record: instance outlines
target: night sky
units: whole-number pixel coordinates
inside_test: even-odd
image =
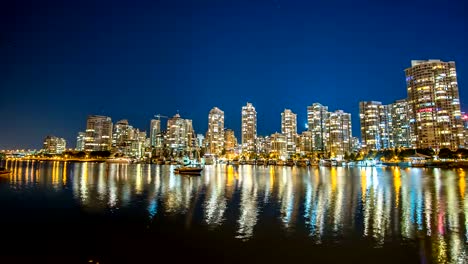
[[[341,109],[352,114],[353,135],[360,137],[358,101],[375,100],[387,104],[406,97],[405,70],[413,59],[436,59],[456,61],[462,111],[468,111],[468,55],[466,51],[468,34],[467,1],[390,0],[386,1],[287,0],[214,0],[110,1],[100,0],[26,1],[0,1],[0,85],[1,89],[0,110],[3,125],[0,131],[0,148],[40,148],[44,137],[50,134],[66,138],[69,147],[75,147],[77,131],[85,131],[87,114],[111,115],[113,122],[126,118],[134,126],[148,131],[150,120],[154,114],[172,116],[179,110],[182,117],[193,119],[195,132],[205,134],[209,110],[216,105],[225,112],[225,127],[234,129],[240,140],[241,107],[248,102],[252,102],[258,113],[258,135],[267,135],[281,130],[281,113],[286,107],[298,114],[298,130],[303,132],[306,121],[306,107],[317,101],[328,106],[331,111]]]

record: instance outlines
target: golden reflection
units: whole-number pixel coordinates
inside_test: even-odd
[[[52,170],[52,184],[53,186],[57,185],[58,181],[58,167],[59,163],[58,161],[54,161],[53,163]]]
[[[135,190],[137,194],[141,194],[142,190],[142,180],[143,182],[142,175],[142,171],[141,164],[137,164],[136,167],[136,171],[135,186]]]
[[[393,169],[394,182],[395,196],[395,207],[398,208],[399,206],[400,193],[401,183],[401,177],[400,168],[396,167],[394,168]]]
[[[432,245],[433,255],[432,259],[436,261],[438,263],[448,263],[447,252],[447,245],[442,235],[434,235],[432,241]]]
[[[366,171],[363,167],[363,169],[361,169],[361,199],[363,203],[365,201],[367,186],[367,180]]]
[[[31,182],[29,164],[30,166],[29,161],[26,161],[25,176],[25,183],[29,183]]]
[[[331,167],[330,172],[331,181],[332,187],[332,192],[335,192],[337,184],[337,169],[335,167]]]
[[[466,181],[465,180],[465,171],[462,169],[460,169],[459,172],[459,185],[460,195],[462,199],[464,198],[465,190]]]
[[[88,197],[88,162],[83,162],[81,168],[81,179],[79,187],[79,191],[82,204],[86,204]]]
[[[68,162],[64,162],[64,164],[62,172],[62,181],[63,185],[66,185],[67,181],[67,166]]]
[[[4,164],[17,173],[11,175],[12,188],[30,188],[24,184],[33,180],[35,174],[44,178],[41,184],[52,184],[60,191],[73,193],[82,206],[113,211],[117,208],[128,208],[140,203],[151,220],[157,214],[162,217],[173,216],[181,217],[188,223],[201,223],[209,228],[228,229],[234,225],[236,238],[246,240],[255,236],[257,224],[262,225],[261,219],[275,219],[272,232],[279,228],[301,232],[305,229],[313,243],[332,242],[355,235],[364,236],[372,241],[372,247],[384,246],[387,241],[395,242],[394,238],[421,242],[421,253],[434,262],[463,263],[466,259],[468,232],[468,199],[465,195],[465,171],[457,169],[346,168],[330,168],[320,167],[307,169],[299,168],[292,170],[288,167],[218,166],[207,166],[201,177],[188,177],[174,174],[170,166],[81,163],[71,163],[51,162],[11,161]],[[58,175],[64,185],[56,185]],[[73,189],[65,188],[66,183]]]

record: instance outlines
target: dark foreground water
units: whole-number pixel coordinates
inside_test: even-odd
[[[158,263],[188,261],[197,263],[467,263],[468,235],[468,201],[466,195],[466,171],[461,169],[387,168],[310,168],[270,167],[243,165],[236,167],[221,165],[206,167],[201,177],[189,177],[172,174],[172,166],[18,161],[3,161],[2,165],[14,171],[9,177],[0,178],[0,220],[1,234],[0,263],[30,262],[35,263]]]

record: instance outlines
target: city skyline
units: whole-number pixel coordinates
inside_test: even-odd
[[[172,116],[179,110],[182,117],[193,120],[194,131],[204,134],[208,127],[206,115],[212,107],[217,106],[225,112],[225,127],[233,129],[239,138],[241,126],[240,109],[247,102],[252,102],[258,113],[258,135],[268,135],[281,131],[280,113],[286,108],[297,114],[298,133],[302,132],[307,121],[306,107],[317,102],[335,110],[342,110],[352,116],[352,135],[360,138],[359,117],[359,102],[376,100],[386,105],[407,96],[404,70],[411,66],[411,60],[439,59],[456,62],[460,92],[461,111],[467,112],[465,105],[468,95],[465,91],[468,73],[466,46],[466,19],[462,11],[466,9],[466,3],[451,0],[440,10],[436,5],[412,3],[387,5],[357,1],[352,3],[315,3],[267,1],[252,3],[245,1],[180,5],[172,2],[143,2],[138,6],[113,2],[111,10],[106,2],[54,3],[46,2],[17,5],[13,3],[2,4],[5,39],[0,49],[4,62],[1,66],[5,74],[0,83],[3,92],[1,113],[8,128],[0,132],[0,149],[19,148],[40,148],[45,135],[63,136],[72,146],[78,131],[84,131],[86,125],[81,121],[89,114],[109,116],[114,120],[128,119],[133,126],[149,133],[149,121],[156,114]],[[344,8],[334,9],[337,4]]]

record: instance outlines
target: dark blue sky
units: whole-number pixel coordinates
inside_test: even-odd
[[[113,120],[127,119],[136,127],[147,130],[153,114],[173,115],[179,110],[182,116],[193,120],[196,132],[205,134],[207,127],[207,114],[214,105],[224,110],[226,127],[234,129],[240,139],[241,108],[248,101],[256,107],[258,114],[258,131],[261,136],[280,130],[280,113],[288,107],[298,114],[299,131],[305,130],[306,106],[318,101],[333,110],[341,109],[352,114],[354,136],[359,136],[358,101],[375,100],[387,103],[406,97],[404,69],[409,67],[412,59],[456,60],[462,110],[467,110],[468,88],[467,20],[466,12],[468,5],[465,1],[390,0],[386,1],[288,0],[269,0],[127,1],[86,0],[74,1],[18,1],[0,4],[1,37],[0,42],[0,112],[3,123],[0,133],[0,148],[40,148],[44,137],[49,134],[66,138],[70,147],[74,147],[77,132],[85,130],[87,114],[101,114],[111,116]]]

